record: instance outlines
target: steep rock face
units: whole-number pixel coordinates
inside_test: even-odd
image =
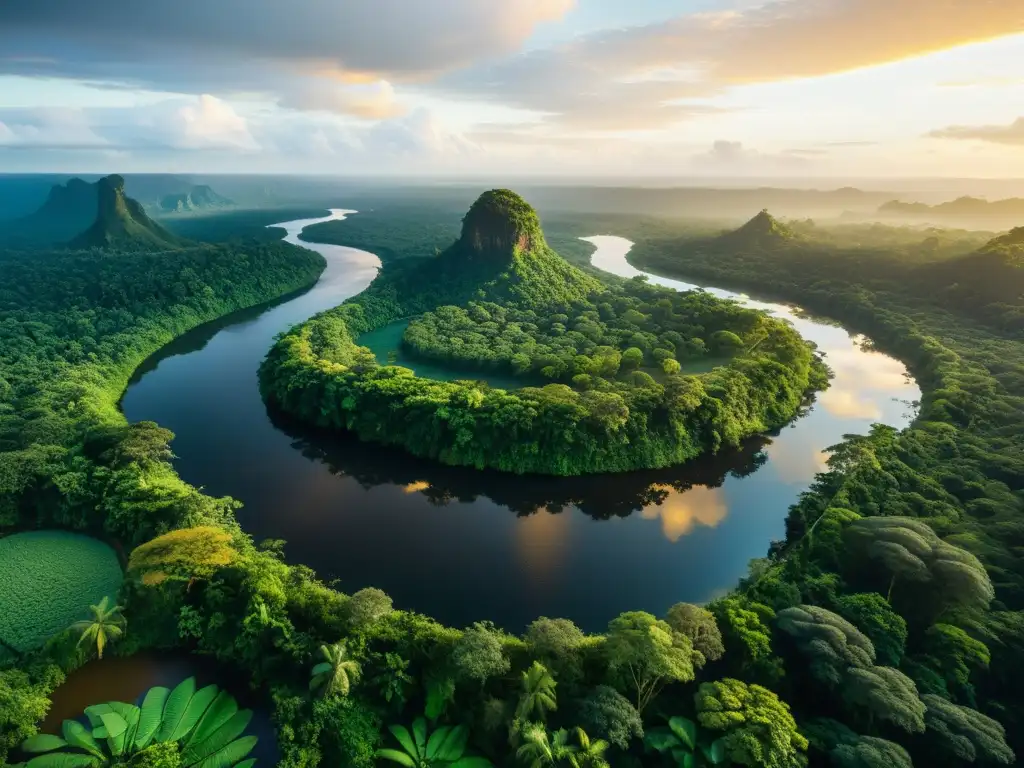
[[[97,204],[93,224],[69,243],[70,247],[79,249],[115,247],[125,249],[155,249],[159,250],[176,247],[179,243],[176,238],[149,218],[140,203],[124,195],[124,178],[115,174],[96,181]]]
[[[545,245],[538,216],[532,207],[519,195],[507,189],[497,189],[483,193],[473,204],[464,218],[460,242],[467,251],[497,260],[509,261],[517,252],[528,252]]]
[[[719,243],[732,247],[751,247],[763,249],[775,247],[789,243],[799,238],[789,227],[776,220],[767,210],[763,210],[741,227],[718,238]]]

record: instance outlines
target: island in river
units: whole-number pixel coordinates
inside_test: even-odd
[[[746,438],[779,428],[793,418],[810,393],[827,386],[827,368],[790,324],[700,291],[681,293],[651,285],[642,279],[601,281],[564,261],[548,247],[535,212],[523,198],[505,189],[481,194],[464,219],[461,237],[437,258],[387,267],[364,293],[288,332],[274,346],[260,370],[260,388],[267,402],[295,419],[319,427],[350,432],[365,440],[399,446],[414,454],[454,465],[565,476],[667,467],[738,445]],[[411,316],[401,347],[418,359],[482,375],[450,381],[424,377],[401,365],[381,364],[371,350],[359,344],[359,336]],[[524,377],[520,389],[496,388],[485,380],[488,373]],[[683,371],[711,356],[726,363],[697,375]]]

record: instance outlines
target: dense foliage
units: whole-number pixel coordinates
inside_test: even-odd
[[[615,618],[604,635],[587,635],[565,619],[538,618],[521,638],[482,622],[465,630],[392,608],[387,596],[374,589],[347,596],[318,581],[307,567],[282,563],[277,545],[256,546],[237,528],[229,501],[215,501],[177,481],[168,463],[170,434],[154,425],[124,426],[104,394],[116,389],[111,383],[92,390],[109,408],[69,408],[50,372],[71,376],[79,367],[55,359],[67,353],[33,301],[60,283],[45,263],[35,264],[37,289],[14,300],[6,283],[5,312],[22,308],[6,331],[21,340],[10,361],[27,352],[34,365],[5,369],[5,422],[29,428],[46,451],[29,464],[31,439],[4,430],[2,496],[8,526],[55,522],[118,537],[134,554],[120,599],[129,624],[117,652],[171,646],[217,658],[269,693],[284,767],[371,766],[379,759],[407,765],[447,765],[467,757],[500,765],[936,766],[1011,764],[1024,732],[1024,567],[1020,565],[1022,490],[1024,490],[1024,368],[1018,342],[1001,337],[984,312],[955,314],[905,281],[906,265],[887,263],[877,252],[830,253],[811,260],[808,243],[788,251],[699,253],[691,243],[639,243],[637,256],[690,277],[701,276],[783,295],[841,318],[908,363],[924,390],[920,417],[911,430],[877,429],[833,447],[829,468],[791,511],[786,538],[734,593],[703,607],[676,605],[660,618],[636,611]],[[61,636],[14,668],[0,670],[0,760],[32,733],[46,710],[48,694],[83,654]],[[452,269],[433,300],[440,305],[486,300]],[[382,323],[396,308],[394,282],[361,308],[364,315]],[[331,354],[357,355],[351,341],[322,329],[309,343],[337,343]],[[174,302],[150,306],[148,319],[160,328],[173,328]],[[132,356],[78,381],[114,381]],[[10,330],[50,341],[42,350]],[[113,323],[121,348],[134,339]],[[83,299],[102,307],[95,284]],[[213,296],[229,295],[224,283],[210,283]],[[109,338],[100,332],[90,349],[99,350]],[[433,309],[424,297],[415,315]]]
[[[33,531],[0,538],[0,660],[7,654],[27,652],[41,645],[50,637],[86,615],[89,606],[117,595],[122,581],[122,571],[115,552],[103,542],[88,537],[61,531]]]
[[[563,475],[667,466],[738,444],[742,438],[781,426],[793,416],[809,391],[825,385],[824,368],[791,326],[703,293],[683,295],[633,280],[606,287],[561,259],[546,246],[535,212],[514,193],[499,190],[482,196],[466,215],[461,239],[437,258],[390,266],[363,294],[291,331],[277,342],[260,371],[263,396],[286,412],[316,425],[354,432],[364,439],[401,445],[413,453],[454,464]],[[424,310],[407,328],[403,344],[416,355],[456,366],[538,376],[557,383],[508,391],[476,381],[440,381],[417,377],[408,368],[381,364],[354,340],[359,334]],[[698,377],[684,374],[681,365],[712,355],[728,363]]]
[[[101,768],[107,766],[147,766],[154,768],[252,768],[256,760],[245,758],[256,745],[257,737],[243,735],[252,717],[251,710],[239,709],[237,701],[229,694],[213,684],[197,690],[195,678],[188,678],[172,689],[157,686],[147,691],[140,705],[114,701],[86,707],[84,713],[90,727],[77,720],[63,720],[61,735],[39,734],[24,741],[20,750],[30,755],[39,754],[23,764],[24,768]]]
[[[1021,665],[1024,655],[1024,568],[1020,555],[1024,481],[1024,368],[1017,324],[1024,303],[1008,299],[1020,281],[1017,229],[971,255],[922,264],[918,255],[858,250],[834,251],[806,243],[728,251],[712,241],[653,240],[637,243],[632,261],[665,273],[759,288],[842,320],[906,362],[923,388],[922,412],[912,428],[901,432],[881,426],[832,448],[828,469],[789,513],[787,540],[746,584],[745,597],[763,604],[777,628],[774,646],[785,661],[786,676],[773,682],[807,722],[813,750],[830,755],[834,765],[919,764],[1010,763],[1022,746]],[[996,253],[1000,272],[978,273],[979,262]],[[1009,304],[993,301],[999,291]],[[770,258],[773,271],[759,268]]]

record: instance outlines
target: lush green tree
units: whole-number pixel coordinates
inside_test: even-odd
[[[1015,759],[1014,751],[1007,745],[1005,729],[995,720],[973,709],[953,703],[939,696],[927,694],[922,697],[926,709],[924,720],[927,727],[926,736],[935,747],[934,755],[941,755],[944,761],[954,764],[950,757],[969,763],[980,762],[984,763],[1013,764]]]
[[[89,606],[90,618],[75,623],[71,626],[72,630],[80,635],[79,645],[87,645],[96,649],[98,658],[102,660],[104,650],[107,644],[120,638],[124,635],[127,623],[122,613],[123,608],[119,605],[111,605],[108,597],[104,597],[98,605]]]
[[[737,680],[727,678],[718,682],[701,684],[695,698],[699,724],[712,731],[721,732],[721,743],[729,759],[734,763],[752,768],[795,768],[805,765],[808,742],[799,732],[787,705],[772,692],[758,685],[747,685]]]
[[[914,768],[910,755],[902,746],[891,741],[871,736],[859,736],[851,743],[839,744],[831,753],[832,764],[837,768]]]
[[[865,668],[849,668],[845,674],[842,690],[843,699],[851,705],[863,708],[869,724],[877,720],[884,720],[908,732],[920,732],[924,730],[924,705],[918,695],[916,684],[907,676],[894,668],[874,666]]]
[[[792,637],[797,646],[809,661],[810,674],[829,686],[838,686],[850,667],[873,667],[875,651],[869,639],[849,622],[840,616],[821,607],[804,605],[782,610],[777,617],[777,627]]]
[[[847,539],[855,550],[870,560],[883,566],[890,575],[888,599],[892,600],[893,591],[899,583],[928,583],[930,596],[944,605],[959,605],[985,608],[993,598],[994,592],[990,579],[978,558],[965,550],[943,541],[926,522],[906,517],[866,517],[854,521],[847,529]]]
[[[347,650],[344,642],[338,642],[331,645],[321,645],[320,654],[323,660],[312,668],[311,677],[309,686],[311,690],[318,691],[325,696],[331,696],[335,695],[348,696],[353,683],[359,679],[361,671],[359,663],[347,657]]]
[[[885,666],[898,666],[905,652],[908,634],[906,622],[879,593],[856,593],[840,597],[837,604],[837,612],[855,626],[868,637],[874,647],[877,660]]]
[[[537,658],[547,667],[555,672],[561,680],[575,680],[581,675],[582,649],[586,636],[574,623],[566,619],[554,619],[542,617],[530,623],[524,637],[531,654]]]
[[[522,722],[538,721],[543,723],[548,712],[557,709],[556,688],[557,684],[554,678],[543,665],[538,662],[534,661],[530,668],[522,673],[522,679],[519,700],[516,710],[516,718]]]
[[[601,739],[592,740],[582,728],[576,727],[570,735],[575,736],[575,744],[571,743],[571,739],[566,739],[568,745],[565,749],[565,759],[571,768],[611,768],[605,756],[611,744]]]
[[[564,737],[564,732],[555,735],[555,741],[541,724],[531,723],[523,730],[522,737],[523,743],[516,749],[516,759],[532,768],[543,768],[547,766],[555,766],[559,761],[564,744],[556,740]]]
[[[410,730],[400,725],[387,726],[401,749],[387,748],[377,750],[377,756],[382,759],[397,763],[408,768],[488,768],[492,764],[485,758],[465,755],[469,739],[469,730],[465,725],[451,726],[442,726],[430,733],[425,718],[416,718]]]
[[[346,614],[351,627],[365,627],[373,624],[389,614],[393,609],[393,600],[381,590],[374,588],[364,588],[353,594],[346,604]]]
[[[479,622],[463,632],[452,651],[452,665],[460,679],[472,680],[482,683],[489,678],[507,673],[511,665],[505,654],[500,633],[487,623]]]
[[[380,670],[374,675],[373,680],[385,701],[389,703],[393,701],[403,706],[407,699],[409,687],[416,681],[408,671],[411,662],[394,653],[387,652],[385,654],[376,654],[374,667]]]
[[[706,661],[716,661],[721,658],[725,651],[722,636],[713,613],[702,607],[687,603],[678,603],[670,607],[665,617],[665,622],[676,632],[689,638],[695,651],[703,655]]]
[[[612,620],[609,624],[605,647],[610,669],[620,674],[626,686],[634,691],[637,711],[642,713],[645,708],[658,694],[665,685],[671,682],[687,682],[694,679],[694,650],[689,638],[675,631],[665,622],[645,612],[627,612]]]
[[[599,684],[593,692],[580,702],[577,708],[578,721],[590,733],[598,734],[606,740],[621,749],[626,750],[634,739],[643,739],[644,731],[640,714],[628,699],[609,686]]]
[[[198,526],[171,531],[135,548],[130,555],[128,566],[128,574],[148,586],[156,586],[169,580],[186,582],[191,586],[196,580],[208,579],[220,569],[230,565],[236,557],[236,552],[232,545],[231,535],[223,529],[213,526]]]
[[[754,678],[764,682],[773,682],[783,677],[781,660],[773,654],[770,623],[775,617],[774,611],[768,606],[738,595],[711,602],[709,609],[715,616],[722,635],[725,648],[724,661],[735,674]]]
[[[925,633],[924,650],[934,661],[935,669],[943,675],[949,688],[969,703],[973,703],[974,693],[970,680],[972,670],[984,670],[988,668],[991,658],[990,651],[984,643],[971,637],[960,627],[940,623],[929,628]]]
[[[47,694],[50,687],[62,682],[63,675],[58,667],[54,666],[45,669],[47,680],[34,680],[26,671],[19,669],[10,669],[0,670],[0,764],[5,764],[9,754],[25,740],[36,733],[38,724],[46,715],[50,707],[50,703]]]

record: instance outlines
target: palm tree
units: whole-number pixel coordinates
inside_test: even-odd
[[[95,644],[98,654],[98,658],[102,659],[105,646],[110,641],[120,638],[124,633],[127,623],[121,612],[123,606],[115,605],[110,607],[109,597],[104,597],[98,605],[89,606],[91,617],[85,620],[73,623],[71,629],[81,633],[78,645],[88,642],[90,645]]]
[[[523,732],[522,736],[524,743],[516,750],[516,758],[529,763],[529,768],[545,768],[545,766],[554,766],[559,756],[557,746],[551,743],[548,733],[542,725],[530,723]]]
[[[344,642],[338,642],[329,646],[324,644],[320,650],[325,660],[313,667],[310,685],[311,690],[321,689],[324,696],[339,694],[344,697],[349,693],[351,686],[359,677],[361,669],[359,663],[346,657],[346,648]]]
[[[557,684],[554,678],[544,666],[535,660],[531,667],[522,674],[522,690],[516,712],[516,718],[522,722],[531,721],[534,713],[539,721],[543,721],[548,711],[557,710],[557,704],[555,690]]]
[[[567,747],[564,751],[565,758],[572,768],[609,768],[609,764],[604,755],[610,746],[608,742],[600,739],[592,741],[582,728],[576,727],[575,732],[578,744],[574,747]]]

